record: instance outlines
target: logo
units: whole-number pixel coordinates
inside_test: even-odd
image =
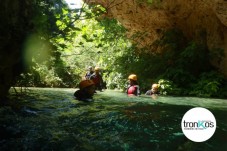
[[[192,141],[197,142],[203,142],[211,138],[214,133],[216,129],[216,121],[214,115],[207,109],[199,107],[195,107],[186,112],[182,119],[181,123],[181,127],[183,132],[186,137]]]

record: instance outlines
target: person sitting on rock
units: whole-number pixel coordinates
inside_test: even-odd
[[[89,102],[93,101],[93,97],[95,90],[95,85],[93,81],[91,80],[82,80],[79,84],[79,90],[77,90],[74,94],[74,95],[76,98],[77,99],[80,101],[84,101]]]

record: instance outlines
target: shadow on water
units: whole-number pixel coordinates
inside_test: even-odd
[[[153,150],[173,150],[182,151],[186,150],[191,151],[217,150],[221,151],[227,150],[227,111],[227,100],[215,99],[208,99],[184,97],[160,97],[154,98],[142,96],[143,97],[128,97],[124,94],[116,91],[111,91],[99,92],[94,97],[96,101],[88,103],[78,101],[73,98],[74,89],[37,89],[31,88],[28,95],[18,98],[12,97],[11,102],[12,106],[4,107],[0,107],[0,150],[118,150],[122,151]],[[215,133],[212,138],[205,142],[199,143],[195,143],[187,139],[182,132],[180,122],[186,111],[196,106],[201,106],[209,109],[215,115],[217,123],[217,128]]]

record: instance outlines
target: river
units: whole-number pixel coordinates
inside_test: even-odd
[[[218,99],[187,97],[158,96],[154,98],[142,95],[141,97],[129,97],[125,94],[118,91],[108,90],[95,94],[93,102],[86,103],[74,99],[73,94],[75,89],[38,88],[28,88],[27,93],[16,97],[14,92],[12,91],[10,106],[5,106],[0,108],[0,150],[63,150],[72,151],[76,150],[99,151],[103,150],[120,151],[143,151],[152,150],[163,151],[167,150],[188,151],[212,151],[210,150],[227,151],[227,100],[222,99]],[[214,134],[209,140],[199,143],[192,142],[185,137],[181,129],[181,121],[184,114],[190,109],[197,106],[209,109],[215,116],[217,124],[217,128]]]

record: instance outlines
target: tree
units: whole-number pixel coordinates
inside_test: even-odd
[[[25,72],[32,60],[32,56],[28,56],[25,61],[24,57],[25,49],[25,44],[28,39],[31,35],[37,35],[36,37],[40,42],[49,43],[51,47],[47,47],[53,51],[55,47],[51,42],[52,38],[60,35],[64,37],[67,33],[70,28],[70,22],[67,22],[67,18],[69,18],[66,13],[64,15],[64,11],[68,11],[66,5],[60,0],[38,0],[34,1],[26,0],[22,1],[18,0],[7,1],[9,0],[2,0],[1,3],[0,15],[2,21],[0,27],[1,34],[0,35],[1,42],[0,43],[0,100],[6,100],[7,93],[11,86],[16,82],[16,78],[23,72]],[[64,22],[66,27],[63,29],[56,24],[57,18],[61,18]],[[48,51],[45,46],[44,50],[37,51]]]

